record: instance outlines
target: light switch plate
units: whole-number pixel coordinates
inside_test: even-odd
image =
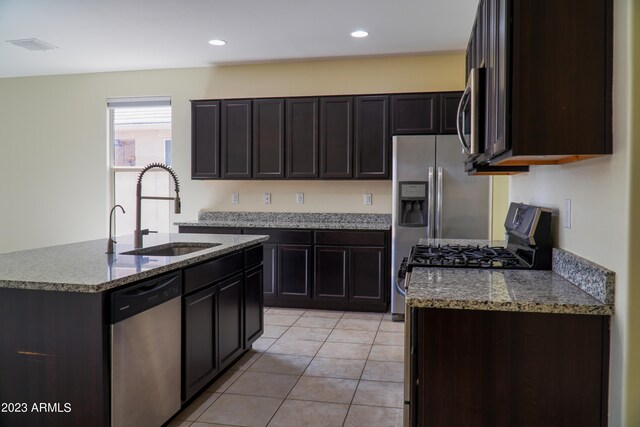
[[[364,205],[372,205],[372,193],[364,193]]]
[[[263,200],[265,205],[271,204],[271,193],[264,193],[263,196]]]
[[[304,193],[300,192],[297,192],[296,195],[296,203],[299,204],[304,204]]]
[[[239,202],[239,193],[232,193],[231,198],[231,203],[234,204],[238,204]]]

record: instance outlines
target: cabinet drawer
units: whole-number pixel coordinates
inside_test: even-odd
[[[312,232],[309,230],[285,230],[263,229],[244,229],[242,234],[253,235],[270,235],[269,244],[277,244],[281,243],[290,244],[312,244]]]
[[[315,231],[315,243],[323,245],[356,245],[379,246],[385,246],[385,232],[381,231]]]
[[[263,259],[263,246],[256,246],[258,247],[251,248],[244,251],[244,263],[245,269],[262,263]]]
[[[189,268],[184,271],[184,284],[185,294],[208,284],[212,283],[232,274],[243,270],[244,262],[243,252],[238,253],[226,256]]]

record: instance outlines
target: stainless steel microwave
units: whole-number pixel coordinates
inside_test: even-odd
[[[465,153],[472,157],[476,157],[482,153],[484,146],[483,140],[484,130],[484,100],[485,74],[485,68],[472,68],[469,74],[466,87],[462,96],[458,107],[456,124],[458,137]]]

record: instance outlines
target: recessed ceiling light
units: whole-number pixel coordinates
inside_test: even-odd
[[[34,38],[28,38],[30,39],[9,40],[5,41],[19,47],[34,51],[38,50],[43,51],[54,49],[58,48],[57,47],[38,39]]]
[[[214,39],[209,41],[209,44],[216,46],[222,46],[226,45],[226,41],[219,39]]]
[[[351,34],[352,37],[356,38],[360,38],[367,37],[369,33],[367,31],[361,30],[356,30],[358,31],[353,31]]]

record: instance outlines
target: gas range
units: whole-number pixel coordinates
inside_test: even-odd
[[[495,246],[444,244],[437,243],[430,245],[417,245],[412,248],[409,257],[403,259],[398,274],[398,282],[405,281],[405,287],[408,281],[403,279],[416,267],[459,268],[501,269],[535,269],[542,270],[551,269],[552,240],[551,235],[551,211],[540,207],[515,203],[511,203],[505,222],[506,238],[507,246]]]

